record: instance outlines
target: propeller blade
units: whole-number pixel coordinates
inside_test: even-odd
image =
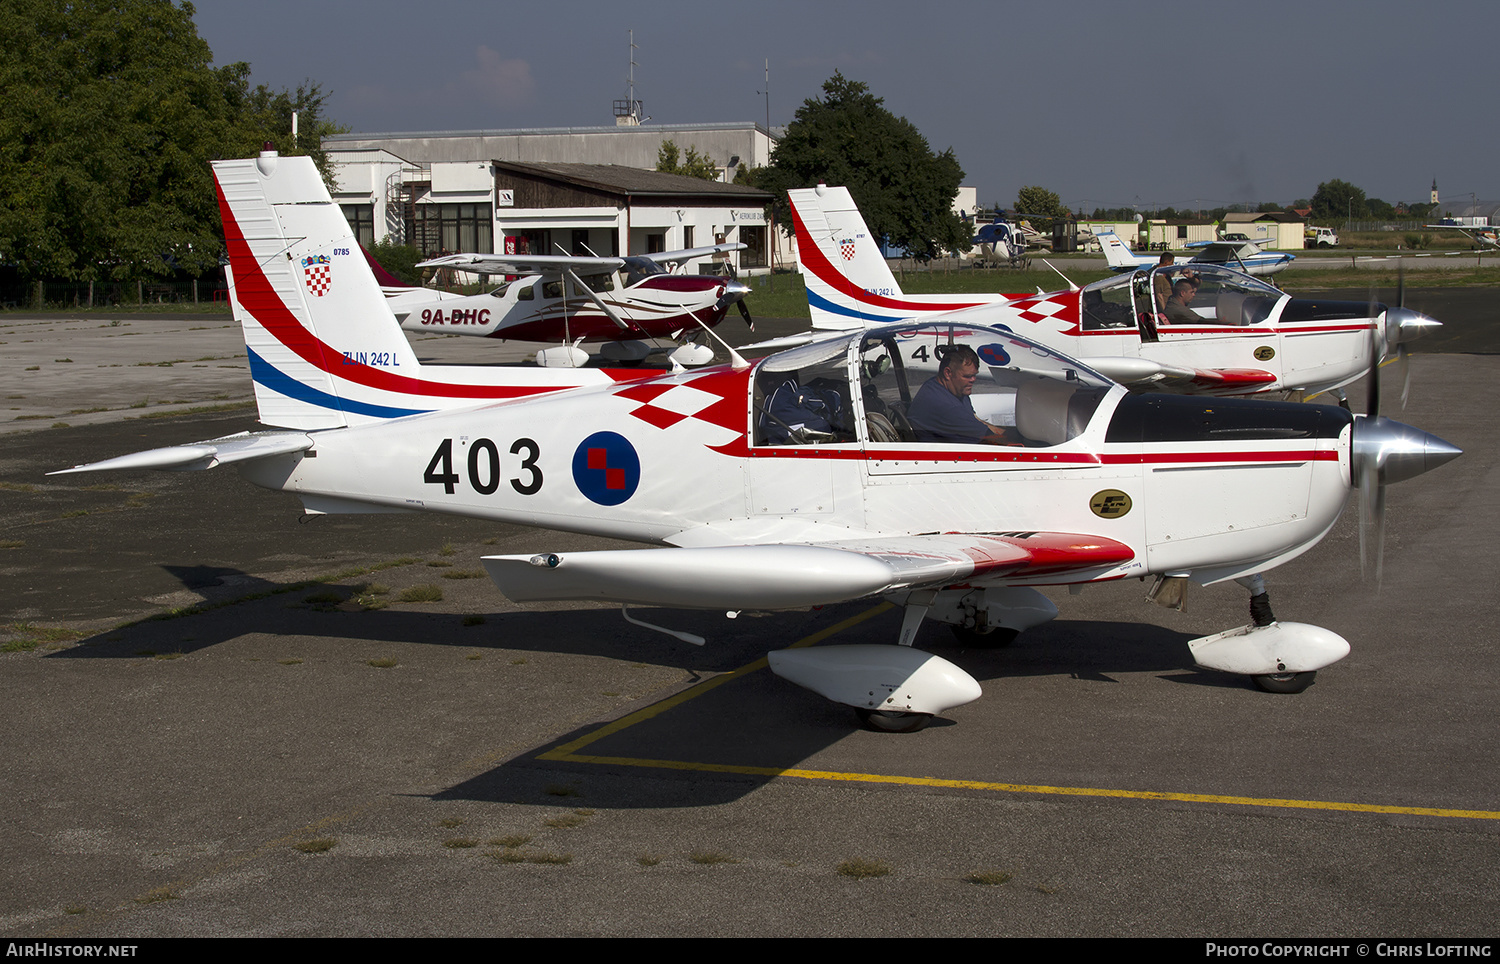
[[[1384,339],[1379,325],[1371,328],[1371,359],[1367,377],[1367,396],[1365,412],[1369,418],[1379,417],[1380,399],[1380,390],[1379,379],[1380,363],[1384,353]]]
[[[1410,384],[1410,370],[1409,357],[1410,353],[1408,347],[1403,343],[1398,346],[1398,354],[1399,368],[1402,380],[1402,389],[1401,402],[1403,410],[1406,408],[1409,396]]]
[[[747,307],[743,301],[736,302],[740,313],[744,319],[748,327],[751,332],[755,331],[753,319]]]
[[[1377,593],[1381,587],[1383,578],[1383,550],[1385,538],[1385,485],[1378,480],[1378,470],[1369,467],[1361,472],[1360,483],[1361,516],[1359,529],[1362,576],[1369,577],[1370,560],[1372,556]]]

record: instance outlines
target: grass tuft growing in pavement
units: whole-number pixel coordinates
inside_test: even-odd
[[[306,854],[316,854],[326,852],[336,846],[336,840],[329,838],[318,838],[299,842],[293,845],[294,849]]]
[[[730,863],[739,863],[740,859],[726,853],[715,851],[694,850],[687,856],[692,863],[709,866]]]
[[[837,871],[839,875],[855,879],[866,879],[882,877],[892,873],[892,867],[883,861],[860,858],[852,858],[839,864]]]
[[[1002,871],[977,871],[967,875],[966,881],[977,885],[996,886],[1008,883],[1012,878],[1012,874]]]
[[[432,584],[424,584],[408,588],[400,594],[400,601],[410,603],[419,603],[438,602],[443,599],[443,593],[440,587]]]

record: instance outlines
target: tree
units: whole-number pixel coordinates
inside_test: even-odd
[[[213,68],[210,47],[195,33],[192,5],[168,0],[9,0],[0,7],[0,27],[8,46],[0,68],[0,198],[0,260],[12,262],[23,277],[97,280],[169,275],[180,269],[196,275],[218,267],[222,236],[209,159],[251,155],[269,138],[287,153],[304,153],[289,145],[290,111],[294,105],[306,110],[301,141],[321,154],[320,134],[332,127],[322,115],[323,93],[312,83],[293,94],[249,87],[247,64]]]
[[[948,250],[969,248],[970,229],[951,208],[964,173],[950,149],[936,155],[914,125],[883,107],[883,99],[872,95],[867,84],[846,79],[837,71],[823,86],[823,97],[806,99],[774,151],[770,165],[752,173],[745,181],[776,194],[774,205],[780,224],[790,233],[792,223],[786,193],[791,188],[815,186],[819,181],[848,188],[866,223],[879,242],[900,246],[917,257],[930,258]]]
[[[414,266],[425,258],[415,246],[401,243],[384,237],[370,245],[367,250],[380,266],[400,280],[408,284],[421,284],[422,269],[418,269]]]
[[[1330,220],[1350,218],[1367,218],[1369,214],[1365,193],[1362,189],[1342,180],[1333,180],[1320,183],[1311,201],[1313,219]]]
[[[1019,217],[1036,218],[1055,218],[1067,216],[1067,211],[1063,208],[1059,195],[1040,186],[1024,186],[1018,192],[1014,213]]]
[[[718,167],[710,157],[698,154],[693,144],[688,148],[685,158],[679,162],[680,150],[673,140],[666,140],[660,145],[656,170],[660,172],[689,176],[712,181],[718,180],[720,176]]]

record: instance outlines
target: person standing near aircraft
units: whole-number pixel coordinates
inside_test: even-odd
[[[977,354],[969,346],[957,345],[951,347],[943,358],[938,373],[923,384],[909,406],[907,416],[920,441],[945,442],[976,442],[988,444],[1015,444],[1007,435],[1007,430],[984,421],[975,413],[971,397],[980,367]]]
[[[1172,294],[1172,288],[1170,278],[1171,271],[1158,270],[1153,279],[1153,287],[1157,313],[1165,312],[1165,307]],[[1175,263],[1175,256],[1170,252],[1164,252],[1160,257],[1157,265],[1158,269],[1170,268]]]

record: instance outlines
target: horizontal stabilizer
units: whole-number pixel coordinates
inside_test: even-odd
[[[245,433],[192,444],[160,448],[81,465],[49,473],[55,475],[90,472],[150,469],[177,471],[209,469],[219,465],[304,451],[311,448],[315,442],[308,434],[298,432],[290,433],[277,432],[252,434]]]

